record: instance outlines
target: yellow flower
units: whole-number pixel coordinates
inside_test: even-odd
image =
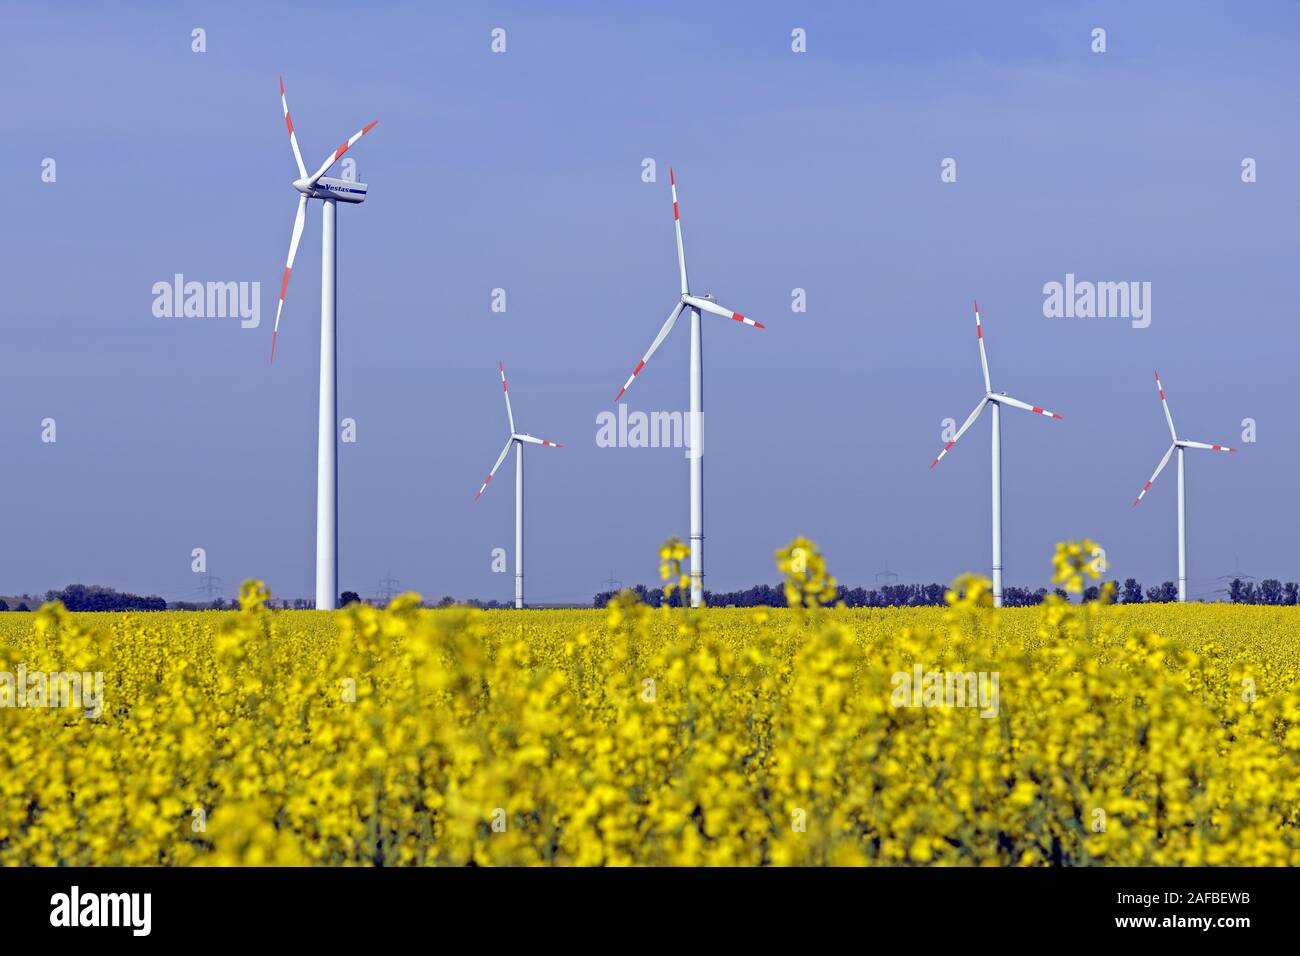
[[[824,557],[814,543],[804,537],[796,537],[790,544],[776,552],[777,569],[784,577],[784,590],[787,606],[798,608],[816,608],[835,600],[838,593],[837,580],[829,574]]]
[[[1058,543],[1053,559],[1053,582],[1072,594],[1083,592],[1085,578],[1089,580],[1099,580],[1104,569],[1104,552],[1093,540],[1085,538],[1081,541],[1070,541]]]

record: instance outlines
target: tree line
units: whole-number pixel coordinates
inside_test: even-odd
[[[919,607],[944,605],[947,588],[939,583],[886,585],[873,589],[838,587],[836,600],[850,607]],[[1300,601],[1300,584],[1269,579],[1256,584],[1235,579],[1229,588],[1228,597],[1232,603],[1247,604],[1295,605]],[[785,595],[782,586],[762,584],[738,591],[720,592],[705,591],[705,604],[715,607],[786,607]],[[1111,581],[1115,602],[1124,604],[1176,602],[1178,595],[1177,586],[1172,580],[1145,588],[1131,576],[1122,582]],[[1063,589],[1004,587],[1003,604],[1008,607],[1034,606],[1042,603],[1050,592],[1064,598],[1069,597]],[[665,603],[662,588],[647,589],[643,584],[632,588],[643,603],[657,608]],[[1093,585],[1084,590],[1082,598],[1084,602],[1100,600],[1103,586]],[[593,607],[604,607],[617,592],[609,590],[595,593]],[[678,591],[671,596],[670,605],[680,606],[685,597]]]
[[[159,596],[142,596],[96,585],[73,584],[61,589],[46,591],[45,602],[60,601],[70,611],[137,611],[237,609],[238,602],[219,599],[206,603],[180,601],[169,603]],[[873,589],[837,587],[837,601],[849,607],[919,607],[944,605],[947,588],[939,583],[886,585]],[[1257,582],[1234,578],[1225,595],[1234,604],[1289,606],[1300,604],[1300,584],[1272,578]],[[784,591],[780,585],[759,584],[743,590],[723,592],[705,591],[705,604],[715,607],[786,607]],[[1110,582],[1117,604],[1168,603],[1177,601],[1177,587],[1171,580],[1144,589],[1134,577]],[[1067,598],[1065,590],[1033,589],[1012,586],[1004,588],[1003,603],[1007,608],[1040,605],[1050,592]],[[653,607],[682,605],[689,599],[686,593],[678,589],[666,601],[662,587],[635,586],[631,589],[643,603]],[[513,608],[513,601],[483,600],[455,600],[449,596],[424,606],[443,608],[456,604],[488,609]],[[7,601],[0,598],[0,611],[30,611],[37,600],[26,595],[12,609]],[[609,589],[595,594],[592,607],[603,608],[618,592]],[[1100,600],[1101,586],[1088,586],[1082,594],[1084,602]],[[315,605],[311,600],[275,601],[283,607],[307,608]],[[341,605],[361,600],[355,592],[343,592]]]
[[[71,584],[62,589],[46,591],[45,602],[60,601],[68,611],[161,611],[167,609],[167,601],[155,595],[147,597],[96,585]]]
[[[1300,602],[1300,585],[1295,582],[1283,583],[1277,579],[1265,579],[1257,585],[1252,581],[1244,581],[1238,578],[1232,581],[1229,588],[1229,598],[1232,603],[1270,605],[1295,605]]]

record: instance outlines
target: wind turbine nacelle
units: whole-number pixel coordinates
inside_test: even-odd
[[[331,199],[342,202],[357,204],[364,202],[368,190],[367,184],[323,177],[316,182],[309,196],[313,198],[327,200]]]

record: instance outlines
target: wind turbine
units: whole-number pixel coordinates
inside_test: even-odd
[[[510,431],[510,435],[497,460],[475,496],[475,501],[484,493],[496,472],[505,459],[514,444],[516,452],[515,464],[516,482],[515,496],[516,508],[515,539],[515,608],[520,609],[524,608],[523,587],[523,527],[524,505],[522,447],[526,443],[558,448],[562,445],[516,431],[503,363],[498,363]]]
[[[670,332],[683,310],[689,308],[691,317],[690,374],[690,448],[688,454],[690,462],[690,557],[691,607],[700,607],[703,602],[703,560],[702,556],[703,528],[702,489],[703,484],[702,387],[702,313],[707,312],[760,329],[766,327],[740,313],[716,305],[711,294],[692,295],[689,291],[674,172],[670,167],[674,222],[680,279],[680,298],[652,343],[616,397],[615,402],[620,399]]]
[[[987,405],[991,410],[992,419],[991,466],[992,500],[992,566],[994,605],[1001,608],[1003,597],[1002,577],[1001,492],[1001,468],[1000,409],[1003,404],[1059,420],[1062,416],[1011,397],[1005,394],[992,391],[978,304],[974,302],[976,328],[985,390],[985,394],[953,438],[949,441],[930,466],[932,470],[974,422]]]
[[[1167,423],[1171,434],[1172,442],[1149,481],[1144,485],[1133,503],[1134,507],[1140,502],[1169,461],[1172,454],[1177,449],[1178,481],[1178,601],[1186,602],[1186,505],[1184,449],[1193,448],[1233,453],[1236,449],[1221,445],[1178,439],[1162,384],[1156,371],[1155,379]]]
[[[300,176],[292,185],[300,193],[278,302],[271,349],[271,363],[274,359],[279,324],[287,287],[304,227],[308,199],[319,199],[323,202],[321,292],[321,335],[319,389],[316,580],[316,609],[335,610],[339,596],[337,584],[337,503],[336,300],[336,202],[359,204],[366,199],[366,184],[328,178],[323,176],[357,140],[374,128],[378,120],[373,121],[354,134],[329,155],[317,171],[309,177],[303,162],[281,78],[280,91],[285,120],[294,157]]]

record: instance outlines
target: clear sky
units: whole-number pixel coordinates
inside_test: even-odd
[[[272,319],[297,196],[277,87],[282,73],[308,168],[371,118],[381,123],[350,152],[370,199],[339,211],[339,407],[357,422],[357,443],[340,446],[340,586],[373,595],[386,573],[427,596],[511,597],[511,575],[491,572],[492,548],[513,548],[513,475],[506,471],[477,503],[473,495],[508,434],[495,366],[505,360],[519,427],[565,447],[528,449],[528,599],[587,600],[609,574],[628,582],[657,579],[656,545],[688,531],[687,462],[680,449],[599,448],[596,425],[678,294],[667,167],[676,167],[691,286],[767,324],[765,332],[705,317],[706,585],[718,591],[775,579],[772,551],[798,533],[818,541],[841,582],[870,586],[886,563],[906,581],[944,580],[989,566],[989,419],[982,420],[932,472],[944,417],[961,421],[983,393],[970,302],[981,302],[994,388],[1062,413],[1059,423],[1012,410],[1003,415],[1006,584],[1045,584],[1054,541],[1088,534],[1107,547],[1114,575],[1151,583],[1176,577],[1176,479],[1171,465],[1138,509],[1129,505],[1170,443],[1151,375],[1159,368],[1181,434],[1244,448],[1237,456],[1188,453],[1191,593],[1202,594],[1229,571],[1300,578],[1295,480],[1300,433],[1295,407],[1300,12],[1290,3],[1046,3],[226,4],[67,5],[19,1],[8,4],[0,50],[5,139],[4,261],[0,593],[43,590],[76,581],[195,599],[190,552],[200,546],[231,592],[244,576],[264,578],[278,597],[313,593],[321,208],[311,203],[272,368],[267,365]],[[152,286],[179,273],[194,281],[261,282],[261,321],[154,317]],[[1078,280],[1151,282],[1151,323],[1043,316],[1043,285]],[[631,412],[686,409],[689,333],[683,321],[624,398]],[[806,30],[807,53],[791,52],[792,29]],[[943,159],[956,159],[957,182],[940,182]],[[506,289],[507,312],[491,312],[492,289]],[[191,52],[193,28],[206,30],[207,53]],[[1106,53],[1091,52],[1093,28],[1106,29]],[[807,312],[792,312],[792,289],[806,289]],[[495,27],[506,30],[506,53],[489,49]],[[1257,442],[1242,444],[1245,417],[1257,421]],[[657,182],[642,182],[643,159],[657,161]],[[57,442],[41,441],[45,418],[56,420]],[[56,182],[42,182],[43,159],[56,160]],[[1258,181],[1241,182],[1248,156]]]

